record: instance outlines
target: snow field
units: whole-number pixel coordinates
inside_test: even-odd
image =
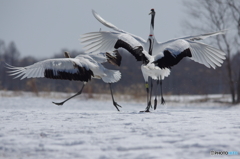
[[[239,158],[239,156],[210,156],[210,150],[223,151],[238,151],[240,154],[240,119],[239,115],[240,111],[239,106],[234,107],[230,107],[214,103],[180,103],[168,102],[166,106],[158,105],[157,110],[150,113],[138,113],[145,108],[145,103],[130,101],[132,102],[117,101],[122,107],[121,112],[117,112],[111,101],[99,100],[89,100],[76,97],[60,107],[52,104],[51,101],[60,101],[65,98],[37,97],[26,94],[22,94],[18,96],[0,96],[0,158],[86,158],[92,159],[137,158],[143,159],[148,158],[232,158],[230,159]]]

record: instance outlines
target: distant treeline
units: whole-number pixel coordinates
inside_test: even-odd
[[[172,68],[170,76],[164,79],[163,84],[163,90],[164,94],[225,94],[229,93],[229,87],[227,81],[227,75],[225,62],[222,67],[215,69],[210,69],[189,59],[184,59],[176,66]],[[17,79],[13,79],[13,77],[8,75],[5,63],[15,66],[27,66],[44,59],[38,59],[32,56],[22,57],[21,58],[20,53],[17,49],[13,41],[7,46],[4,41],[0,41],[0,90],[32,91],[37,93],[39,91],[49,91],[72,92],[77,92],[81,88],[82,82],[46,79],[27,79],[21,80]],[[145,95],[144,81],[142,75],[140,67],[142,62],[137,62],[133,56],[126,54],[122,54],[122,63],[120,68],[106,64],[105,66],[112,69],[119,69],[122,74],[121,80],[113,86],[115,93],[122,94],[130,94],[136,96],[140,96]],[[92,81],[88,83],[84,91],[87,93],[105,93],[109,92],[108,85],[100,80],[93,79]],[[236,53],[232,58],[232,63],[234,70],[233,75],[238,76],[239,75],[240,59],[240,53]],[[45,57],[48,58],[64,58],[63,51],[68,51],[73,58],[81,52],[77,51],[63,50],[51,57]],[[237,84],[237,80],[233,82]]]

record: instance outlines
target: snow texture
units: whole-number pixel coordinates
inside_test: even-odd
[[[145,102],[123,101],[117,101],[122,107],[121,112],[117,112],[111,101],[99,100],[89,100],[82,97],[77,97],[71,100],[62,106],[56,106],[51,103],[53,100],[57,102],[63,100],[63,97],[36,97],[25,93],[15,96],[8,95],[0,96],[0,158],[20,159],[33,158],[33,159],[44,158],[58,159],[65,158],[108,159],[113,159],[117,158],[126,159],[157,159],[161,158],[165,159],[198,158],[230,158],[232,159],[239,158],[239,155],[231,156],[210,156],[210,150],[223,151],[238,151],[240,154],[240,110],[239,106],[234,106],[230,107],[222,104],[204,103],[200,103],[168,102],[166,106],[158,105],[158,109],[149,113],[139,113],[140,110],[144,110],[145,106]]]

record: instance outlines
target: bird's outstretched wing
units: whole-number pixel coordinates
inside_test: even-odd
[[[92,10],[92,13],[95,18],[101,23],[105,26],[114,30],[118,32],[125,33],[127,33],[125,31],[121,30],[111,23],[106,21],[107,20],[104,20],[99,14],[98,15],[96,11]]]
[[[153,55],[157,55],[160,52],[164,53],[165,57],[167,56],[172,58],[172,60],[175,59],[175,63],[174,61],[173,64],[168,67],[170,67],[178,63],[183,57],[187,57],[187,56],[194,61],[204,65],[209,68],[214,68],[214,69],[218,66],[219,68],[222,64],[225,57],[225,53],[222,51],[212,46],[203,43],[195,40],[201,40],[211,36],[215,36],[224,33],[224,31],[220,31],[218,32],[208,33],[195,36],[183,37],[184,38],[175,39],[162,43],[156,43],[155,46],[154,50]],[[157,58],[159,59],[155,59],[155,61],[159,60],[161,57]],[[187,54],[186,53],[186,49],[187,51],[188,49]]]
[[[15,76],[15,78],[20,78],[21,76],[21,79],[28,78],[47,78],[54,79],[71,80],[82,81],[86,82],[90,80],[94,76],[92,71],[90,70],[86,64],[82,62],[77,59],[67,58],[60,58],[58,59],[50,59],[38,62],[32,65],[24,67],[15,67],[8,64],[5,64],[8,66],[6,66],[9,70],[10,75]]]
[[[95,18],[101,23],[105,26],[114,30],[118,32],[123,33],[130,35],[134,38],[140,43],[141,43],[142,46],[145,47],[147,42],[142,38],[133,34],[127,32],[116,27],[116,26],[109,22],[105,20],[98,14],[93,10],[92,11],[92,12]]]
[[[141,60],[143,47],[139,41],[138,41],[130,35],[125,33],[115,32],[99,31],[101,32],[93,32],[87,33],[82,35],[80,40],[84,47],[83,47],[86,53],[97,52],[110,52],[119,48],[123,48],[127,50],[129,52],[139,61]]]
[[[202,40],[207,38],[213,36],[224,34],[228,31],[226,30],[222,30],[218,31],[209,33],[202,34],[193,36],[189,36],[178,38],[179,39],[189,40],[193,41],[198,40]]]
[[[225,59],[226,59],[225,55],[226,55],[224,52],[218,49],[200,42],[188,41],[189,43],[192,56],[192,57],[189,58],[192,59],[194,61],[205,65],[206,67],[211,68],[211,67],[215,69],[217,66],[220,67]]]

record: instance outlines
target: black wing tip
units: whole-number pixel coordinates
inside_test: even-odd
[[[69,53],[65,51],[64,54],[65,58],[71,58]]]
[[[114,52],[115,56],[112,56],[110,53],[106,52],[107,60],[107,61],[113,65],[118,66],[122,65],[121,64],[122,57],[118,51],[119,50],[115,50]]]

